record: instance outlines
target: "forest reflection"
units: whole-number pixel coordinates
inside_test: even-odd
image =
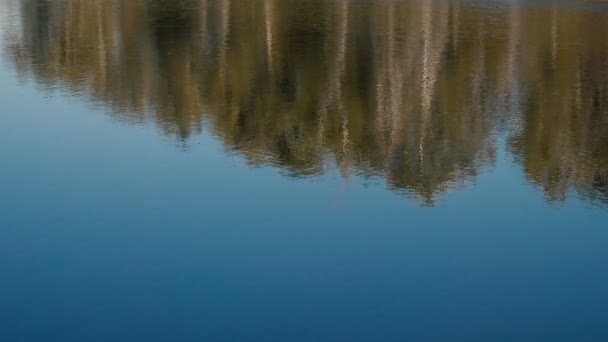
[[[506,3],[472,4],[462,1],[398,1],[246,0],[153,0],[143,1],[69,0],[59,1],[31,0],[20,2],[21,24],[10,36],[6,51],[21,75],[31,77],[46,88],[59,87],[105,107],[122,120],[136,123],[154,120],[167,134],[186,140],[205,126],[215,133],[230,150],[238,152],[254,165],[274,165],[297,177],[316,175],[337,167],[343,175],[356,174],[385,179],[391,188],[419,199],[424,204],[432,206],[441,193],[475,180],[478,174],[495,163],[498,146],[505,139],[509,154],[533,183],[543,190],[548,201],[565,201],[573,192],[597,204],[608,204],[608,38],[608,15],[588,8],[562,8],[558,6],[527,6]]]

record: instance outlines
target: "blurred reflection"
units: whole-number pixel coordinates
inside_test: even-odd
[[[400,2],[389,1],[371,2],[306,0],[281,1],[176,0],[118,1],[107,0],[21,1],[21,27],[7,49],[18,71],[48,88],[57,87],[88,98],[128,123],[155,120],[165,132],[185,140],[206,125],[228,146],[255,164],[274,164],[294,176],[316,175],[336,166],[345,177],[352,173],[382,177],[397,191],[419,198],[425,205],[433,205],[439,194],[475,179],[477,173],[494,163],[499,136],[507,136],[509,150],[531,180],[542,188],[550,201],[563,201],[571,189],[598,203],[608,203],[608,40],[601,32],[608,32],[608,16],[591,8],[527,7],[509,4],[472,5],[462,2],[422,1]]]

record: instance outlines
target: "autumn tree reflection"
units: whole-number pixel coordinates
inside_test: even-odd
[[[510,141],[511,150],[520,161],[529,178],[535,183],[541,186],[550,201],[564,201],[571,189],[587,198],[608,204],[608,40],[598,34],[608,27],[602,16],[590,14],[571,13],[553,9],[549,16],[532,10],[522,14],[522,32],[529,32],[520,38],[522,47],[521,74],[525,75],[520,82],[525,91],[522,99],[524,107],[521,125]]]
[[[608,24],[591,11],[520,7],[506,4],[480,5],[438,1],[395,2],[239,0],[160,0],[134,1],[86,0],[23,1],[21,31],[8,51],[20,73],[33,76],[41,85],[55,85],[107,108],[121,120],[132,122],[155,120],[164,132],[185,140],[206,125],[229,147],[254,164],[272,164],[295,176],[316,175],[335,165],[345,177],[352,173],[383,177],[392,189],[420,199],[425,205],[433,205],[438,195],[459,184],[474,181],[480,170],[494,164],[498,133],[508,137],[509,152],[520,162],[530,180],[540,186],[551,200],[564,200],[572,188],[593,201],[606,201],[608,194],[608,41],[596,32],[606,31]]]

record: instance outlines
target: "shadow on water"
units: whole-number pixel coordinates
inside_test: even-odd
[[[525,6],[505,3],[477,4],[456,1],[384,2],[326,1],[229,1],[184,0],[176,1],[33,0],[21,2],[19,32],[7,32],[12,38],[4,51],[22,76],[29,76],[44,86],[57,86],[103,106],[126,123],[156,122],[165,133],[185,141],[206,126],[230,149],[258,165],[271,164],[296,177],[315,176],[335,167],[346,177],[350,174],[383,177],[391,188],[432,206],[439,195],[474,180],[480,172],[495,163],[500,135],[506,138],[508,152],[551,202],[565,201],[572,190],[594,203],[608,205],[608,40],[600,33],[608,30],[606,11],[564,9],[556,5]]]

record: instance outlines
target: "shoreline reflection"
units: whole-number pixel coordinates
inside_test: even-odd
[[[433,206],[439,195],[474,179],[496,160],[498,135],[506,135],[509,155],[518,163],[530,182],[540,187],[549,202],[565,201],[571,189],[593,203],[608,205],[608,41],[600,34],[608,29],[605,13],[548,7],[525,7],[515,4],[470,5],[465,2],[425,1],[416,2],[292,1],[233,1],[181,0],[177,1],[33,0],[20,3],[20,32],[6,32],[11,38],[5,49],[19,75],[31,77],[45,88],[61,87],[107,109],[126,122],[139,123],[153,120],[166,134],[185,140],[208,126],[227,148],[245,157],[250,163],[275,165],[295,177],[315,176],[335,165],[345,177],[352,173],[383,177],[391,189],[418,198],[423,205]]]

